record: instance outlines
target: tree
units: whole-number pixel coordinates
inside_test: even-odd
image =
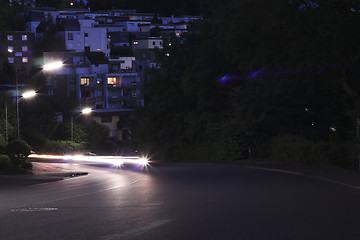
[[[358,100],[359,92],[357,67],[358,63],[360,33],[355,26],[359,23],[359,14],[351,10],[351,5],[343,1],[318,1],[316,5],[309,5],[309,1],[291,1],[229,0],[213,9],[211,17],[190,27],[188,33],[179,42],[171,38],[159,54],[160,70],[154,70],[146,90],[148,94],[145,107],[139,116],[135,130],[137,138],[142,145],[151,146],[152,150],[163,149],[163,156],[201,156],[205,149],[211,157],[222,155],[217,153],[229,153],[223,156],[233,159],[247,158],[249,150],[254,150],[257,156],[266,157],[270,155],[271,140],[278,135],[289,133],[302,134],[309,138],[322,139],[336,138],[343,140],[349,137],[348,132],[353,127],[359,107]]]
[[[109,129],[105,126],[100,124],[93,120],[88,123],[85,128],[86,133],[87,137],[86,136],[87,142],[87,146],[89,149],[96,150],[100,150],[105,147],[106,147],[106,142],[108,138],[109,134]]]

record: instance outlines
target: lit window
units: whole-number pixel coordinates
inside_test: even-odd
[[[67,37],[69,41],[70,40],[73,40],[74,38],[73,37],[73,33],[68,33]]]
[[[8,46],[8,52],[11,53],[14,51],[14,47],[12,46]]]
[[[9,58],[8,59],[9,64],[10,63],[14,63],[14,59],[15,58],[11,57]]]
[[[116,77],[108,77],[108,83],[109,85],[113,85],[116,86],[117,82],[117,81]]]
[[[28,57],[22,57],[22,61],[23,63],[27,63],[28,61]]]
[[[81,80],[81,85],[89,85],[90,83],[90,79],[88,78],[82,77]]]
[[[23,41],[27,41],[27,35],[25,33],[23,36],[22,34],[22,39]]]
[[[27,52],[28,50],[28,46],[22,46],[22,52]]]
[[[7,35],[7,40],[9,41],[13,41],[13,35]]]

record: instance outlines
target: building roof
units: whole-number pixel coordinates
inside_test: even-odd
[[[77,19],[69,18],[65,18],[63,19],[59,19],[59,30],[66,31],[80,31],[80,24],[78,20]]]
[[[108,64],[109,61],[108,60],[105,54],[106,53],[100,52],[86,52],[85,54],[86,56],[89,60],[91,64]]]
[[[44,12],[41,12],[33,11],[29,13],[29,20],[35,22],[40,22],[45,21],[45,16]]]

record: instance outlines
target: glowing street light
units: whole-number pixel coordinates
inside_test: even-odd
[[[48,63],[44,65],[43,66],[43,70],[46,71],[51,71],[62,68],[64,64],[63,63],[62,61],[56,61],[54,62]]]
[[[82,111],[83,114],[87,114],[91,113],[92,109],[91,111],[91,108],[84,108]]]
[[[18,87],[16,86],[16,91],[17,91],[16,98],[16,103],[17,119],[17,138],[19,141],[20,137],[20,127],[19,110],[19,98],[27,99],[35,97],[36,93],[35,91],[31,91],[25,92],[21,95],[18,95]],[[16,80],[16,84],[17,86],[18,85],[17,82]]]
[[[26,98],[25,99],[34,97],[36,94],[36,92],[34,91],[27,91],[29,92],[25,92],[22,94],[22,98]]]

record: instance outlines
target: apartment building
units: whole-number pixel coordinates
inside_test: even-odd
[[[24,70],[29,71],[33,67],[35,38],[33,33],[26,31],[9,31],[0,41],[0,49],[1,55],[0,62],[1,66],[7,62],[13,66],[13,67],[19,71],[23,71]]]
[[[143,97],[140,87],[140,79],[136,72],[131,72],[126,68],[121,71],[114,72],[109,69],[109,61],[104,53],[87,51],[83,52],[73,52],[50,52],[44,53],[45,64],[54,61],[63,61],[64,65],[61,69],[47,73],[47,90],[49,95],[58,95],[71,97],[83,107],[90,107],[93,111],[94,119],[99,122],[109,127],[112,138],[118,141],[125,141],[123,131],[128,131],[128,125],[124,123],[113,123],[113,119],[130,119],[124,115],[131,113],[135,107],[144,104]]]

